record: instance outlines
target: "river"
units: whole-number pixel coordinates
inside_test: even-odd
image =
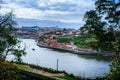
[[[102,76],[109,71],[109,67],[110,63],[109,61],[106,61],[102,59],[90,58],[88,56],[84,56],[71,53],[67,52],[63,52],[50,49],[44,48],[37,46],[35,40],[31,39],[19,39],[22,41],[21,45],[24,46],[26,46],[26,49],[27,55],[22,57],[23,61],[24,62],[32,64],[35,64],[40,66],[49,68],[56,69],[57,65],[57,59],[59,60],[58,65],[58,69],[63,71],[64,69],[67,73],[71,74],[71,73],[77,76],[88,77],[92,78],[96,77],[100,77]],[[36,50],[33,50],[34,49]]]

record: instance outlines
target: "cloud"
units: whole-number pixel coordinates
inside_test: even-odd
[[[89,10],[94,9],[94,1],[92,0],[28,0],[30,1],[26,0],[5,0],[3,1],[7,4],[3,4],[2,7],[3,7],[0,12],[1,13],[9,12],[10,10],[14,10],[13,11],[16,16],[16,17],[20,18],[24,18],[35,19],[45,20],[60,21],[68,23],[84,23],[82,19],[84,15],[85,12]]]

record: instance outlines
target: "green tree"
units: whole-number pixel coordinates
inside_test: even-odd
[[[21,61],[21,56],[26,54],[24,50],[26,49],[24,48],[25,49],[20,49],[20,41],[16,38],[14,38],[16,37],[11,35],[13,32],[13,30],[17,24],[16,23],[12,18],[13,18],[13,15],[11,11],[10,13],[8,13],[4,15],[3,16],[0,12],[0,58],[4,58],[2,59],[6,60],[6,57],[9,55],[14,55],[16,61]],[[3,4],[3,2],[4,1],[0,0],[0,10],[2,8],[1,4]]]
[[[83,30],[88,30],[88,33],[93,34],[96,36],[96,40],[98,41],[98,48],[102,49],[102,48],[115,52],[115,57],[110,66],[110,70],[108,74],[106,75],[105,79],[108,80],[116,80],[120,79],[120,30],[119,32],[120,28],[120,11],[117,10],[118,5],[120,5],[120,2],[118,3],[115,2],[115,0],[97,0],[95,3],[96,8],[94,9],[96,10],[93,10],[86,12],[84,19],[86,23],[85,23],[84,27],[80,28]]]
[[[105,80],[119,80],[120,78],[120,59],[116,58],[115,57],[110,66],[110,70],[108,74],[105,75]]]
[[[112,46],[112,49],[115,51],[116,55],[116,56],[120,56],[120,43],[119,45],[120,41],[120,30],[119,32],[120,26],[120,12],[119,14],[120,10],[117,10],[117,6],[120,5],[120,0],[117,4],[115,1],[117,0],[97,0],[95,4],[96,6],[96,10],[98,14],[98,15],[103,16],[104,16],[105,21],[106,19],[107,25],[106,26],[108,34],[105,36],[109,36],[108,37],[110,41],[109,42],[110,46]]]
[[[10,34],[14,33],[12,32],[16,24],[12,19],[13,15],[12,13],[7,13],[6,15],[2,15],[0,12],[0,80],[9,80],[7,79],[12,80],[20,80],[20,77],[18,77],[19,75],[18,70],[15,65],[12,65],[14,64],[6,61],[5,61],[7,56],[10,55],[14,55],[16,61],[21,61],[21,56],[24,55],[25,55],[25,53],[24,49],[19,49],[20,47],[20,41],[16,38]],[[2,2],[2,1],[0,0],[0,4],[1,6]],[[2,7],[0,6],[0,10]]]
[[[0,15],[0,46],[1,44],[0,49],[0,57],[4,59],[7,59],[5,58],[9,55],[14,55],[16,61],[21,61],[21,58],[19,58],[23,55],[25,55],[24,49],[20,49],[20,44],[19,46],[20,42],[21,41],[17,40],[18,39],[11,35],[11,34],[14,28],[14,27],[16,24],[12,19],[13,16],[12,13],[9,13],[5,15]]]
[[[120,55],[120,30],[119,32],[120,24],[119,22],[120,20],[117,10],[116,12],[116,3],[112,0],[97,0],[96,3],[96,8],[97,9],[86,12],[85,17],[84,15],[84,19],[86,23],[84,26],[85,27],[80,28],[83,30],[86,30],[84,29],[88,30],[88,33],[95,35],[97,40],[98,40],[98,42],[99,48],[103,49],[102,48],[109,50],[113,50],[116,54],[117,56]],[[111,9],[112,7],[112,11]]]
[[[83,25],[85,26],[80,29],[88,32],[88,34],[96,35],[95,36],[94,38],[98,41],[97,42],[98,48],[102,49],[106,49],[111,47],[109,46],[110,47],[106,46],[108,43],[109,42],[113,39],[109,39],[107,35],[108,34],[110,33],[106,32],[105,28],[106,26],[106,22],[102,21],[101,22],[102,17],[98,15],[96,11],[95,10],[91,10],[91,11],[86,12],[84,18],[84,19],[86,23],[87,24]],[[93,44],[92,42],[91,44]]]
[[[94,38],[92,38],[86,41],[87,46],[92,47],[90,48],[94,48],[93,49],[98,51],[98,46],[99,48],[98,43],[98,41]]]
[[[120,0],[117,4],[116,1],[117,0],[97,0],[95,4],[96,5],[96,9],[99,14],[100,15],[104,15],[104,17],[108,24],[107,23],[108,30],[109,30],[113,33],[114,33],[112,37],[114,37],[114,40],[111,41],[111,44],[113,51],[114,49],[115,55],[116,56],[112,62],[112,64],[110,66],[110,72],[106,75],[106,79],[109,80],[116,80],[120,79],[120,30],[119,32],[120,28],[120,10],[117,10],[118,6],[120,6]],[[111,35],[107,35],[110,37],[111,37]]]

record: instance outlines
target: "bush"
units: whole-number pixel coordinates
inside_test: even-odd
[[[20,70],[19,71],[21,78],[21,80],[55,80],[55,79],[44,76],[37,74],[26,71]]]
[[[0,58],[0,80],[9,80],[7,79],[12,80],[20,80],[19,75],[18,77],[19,73],[17,71],[17,70],[16,66],[11,63],[4,60]]]
[[[22,70],[19,70],[13,63],[9,62],[6,61],[1,58],[0,59],[0,80],[54,80],[54,79],[47,77],[37,74]]]
[[[120,78],[120,57],[116,58],[113,60],[111,66],[110,64],[110,69],[109,73],[105,76],[105,80],[119,80]]]

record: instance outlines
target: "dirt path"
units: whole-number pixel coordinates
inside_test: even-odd
[[[46,72],[42,70],[35,69],[28,66],[27,65],[25,71],[27,71],[38,74],[49,77],[54,78],[58,80],[60,78],[56,78],[57,76],[65,76],[65,74],[63,73],[52,73]],[[55,76],[56,76],[56,77],[55,77]]]

